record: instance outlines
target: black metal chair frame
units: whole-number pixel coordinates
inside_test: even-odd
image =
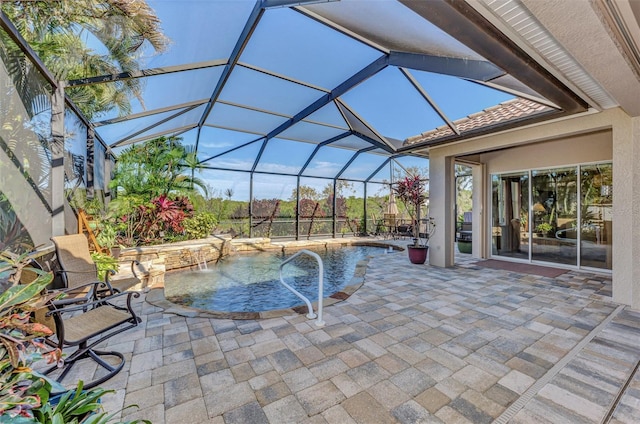
[[[84,389],[90,389],[108,380],[118,373],[124,366],[125,360],[123,353],[112,351],[104,351],[95,349],[96,346],[104,341],[138,325],[142,321],[133,310],[131,303],[133,298],[137,298],[141,295],[136,292],[122,292],[95,301],[71,306],[67,303],[56,301],[49,302],[49,310],[45,315],[53,318],[55,325],[55,339],[49,339],[48,343],[60,349],[77,346],[76,350],[65,358],[61,366],[55,365],[45,370],[43,374],[47,375],[61,368],[61,372],[55,380],[61,383],[77,362],[86,358],[90,358],[107,371],[106,375],[84,384]],[[125,306],[117,306],[111,302],[121,297],[126,297]],[[89,323],[93,324],[83,332],[72,327],[81,323],[85,325]],[[118,362],[113,365],[104,360],[105,355],[118,358]],[[67,314],[73,315],[65,318]],[[89,284],[101,284],[99,282]]]

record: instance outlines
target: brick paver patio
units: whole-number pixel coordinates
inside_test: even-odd
[[[556,279],[480,267],[468,256],[458,258],[458,266],[446,269],[409,264],[405,251],[381,255],[368,263],[364,286],[346,300],[324,308],[325,327],[319,328],[303,315],[294,314],[262,320],[232,320],[174,315],[141,299],[137,306],[143,318],[142,326],[123,334],[117,345],[112,341],[110,346],[127,354],[127,364],[120,374],[101,386],[117,392],[104,398],[104,407],[115,412],[125,405],[138,404],[122,412],[122,419],[146,418],[155,423],[507,423],[632,423],[640,421],[640,313],[614,303],[602,294],[611,283],[609,276],[570,271]],[[78,376],[92,371],[79,367]]]

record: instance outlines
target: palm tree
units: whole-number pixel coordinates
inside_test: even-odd
[[[148,199],[169,194],[186,194],[193,193],[199,187],[207,194],[206,184],[200,179],[192,175],[192,172],[201,168],[194,150],[181,144],[181,137],[160,137],[138,145],[133,145],[121,152],[113,176],[111,187],[118,190],[119,195],[139,195]]]
[[[161,31],[159,18],[144,0],[62,0],[40,1],[19,0],[1,2],[2,10],[9,18],[52,73],[60,80],[70,80],[87,77],[139,70],[139,63],[135,55],[146,41],[155,51],[163,51],[168,45],[168,40]],[[67,93],[89,120],[116,107],[122,116],[130,111],[129,99],[136,96],[141,102],[141,80],[129,79],[111,84],[99,84],[69,88]],[[87,45],[89,39],[98,40],[109,54],[101,55]]]

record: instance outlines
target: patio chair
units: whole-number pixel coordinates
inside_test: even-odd
[[[60,275],[65,287],[59,290],[65,292],[67,296],[63,301],[67,303],[74,303],[92,301],[96,300],[100,297],[108,296],[117,292],[117,290],[113,289],[109,281],[109,272],[107,272],[104,281],[99,280],[97,267],[91,257],[88,241],[84,234],[75,234],[71,235],[51,237],[54,244],[57,259],[61,269],[57,271]],[[101,284],[93,284],[97,282]]]
[[[70,306],[66,303],[61,305],[59,300],[49,301],[47,308],[35,312],[36,321],[46,325],[54,331],[55,335],[48,338],[47,343],[62,350],[77,348],[72,352],[68,352],[61,363],[46,369],[42,374],[49,375],[61,384],[75,364],[84,359],[91,359],[103,368],[106,372],[95,372],[96,378],[92,380],[84,382],[84,388],[89,389],[106,381],[115,375],[123,368],[125,361],[124,355],[116,351],[102,351],[94,348],[104,341],[138,325],[141,321],[132,308],[132,299],[140,296],[139,292],[123,292],[102,298],[93,302]],[[97,286],[100,282],[92,283]]]
[[[413,237],[413,228],[414,223],[410,220],[401,220],[397,225],[397,237],[407,238],[408,236],[409,238]]]

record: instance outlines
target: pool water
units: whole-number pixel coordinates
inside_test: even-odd
[[[283,260],[291,256],[297,252],[261,252],[249,254],[237,254],[231,255],[214,265],[209,264],[209,269],[171,273],[165,276],[165,297],[174,303],[205,310],[229,312],[258,312],[289,308],[305,304],[279,282],[279,267]],[[339,291],[349,283],[354,274],[357,262],[369,256],[384,254],[386,249],[382,247],[366,246],[349,246],[324,249],[309,248],[322,258],[324,270],[324,298]],[[314,302],[318,297],[318,265],[315,258],[308,255],[301,255],[283,267],[283,280]]]

